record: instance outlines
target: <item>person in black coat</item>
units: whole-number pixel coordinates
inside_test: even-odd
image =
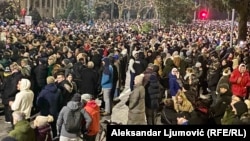
[[[174,101],[170,98],[165,98],[163,102],[164,104],[161,115],[161,122],[165,125],[173,125],[177,124],[177,113],[175,109],[174,108]]]
[[[221,119],[222,119],[227,107],[230,105],[232,98],[232,92],[231,94],[229,86],[227,83],[223,83],[219,85],[219,95],[213,108],[212,106],[210,110],[212,114],[212,118],[216,125],[217,124],[221,125]]]
[[[80,95],[81,94],[91,94],[92,96],[96,98],[97,96],[98,79],[98,73],[93,69],[94,67],[94,63],[91,61],[89,61],[87,65],[87,68],[83,69],[84,70],[80,73],[81,79],[81,81],[79,87],[78,87]]]
[[[159,108],[161,96],[160,94],[160,90],[159,81],[156,74],[154,72],[150,77],[148,86],[147,88],[146,86],[147,90],[145,94],[146,113],[147,123],[149,125],[155,125],[155,120],[158,108]]]
[[[10,101],[14,101],[15,99],[15,97],[18,91],[17,86],[18,82],[22,79],[21,67],[15,62],[10,65],[11,73],[11,75],[7,76],[3,83],[2,88],[2,102],[4,105],[5,122],[9,122],[8,123],[12,122],[12,116],[11,114],[12,112],[10,107],[9,104]]]

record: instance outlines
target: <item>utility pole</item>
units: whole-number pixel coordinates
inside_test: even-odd
[[[230,46],[232,49],[233,45],[233,37],[234,23],[235,13],[235,9],[232,9],[232,13],[231,26],[230,39]]]
[[[27,0],[27,15],[29,15],[30,11],[29,12],[30,8],[30,0]]]
[[[195,22],[196,20],[197,11],[196,6],[197,8],[197,1],[195,0],[195,4],[194,17],[193,21]]]
[[[114,0],[112,0],[111,5],[111,13],[110,14],[111,22],[113,22],[113,20],[114,16],[113,18],[114,10]]]

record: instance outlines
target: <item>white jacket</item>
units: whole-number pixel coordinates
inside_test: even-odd
[[[31,85],[29,80],[27,79],[22,79],[19,83],[20,92],[17,93],[15,97],[15,101],[12,103],[11,108],[14,111],[20,111],[24,113],[25,113],[26,117],[26,119],[30,118],[31,111],[33,104],[34,95],[33,91],[30,90],[30,85]]]

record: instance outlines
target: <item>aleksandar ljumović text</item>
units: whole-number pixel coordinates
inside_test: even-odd
[[[111,133],[111,136],[166,136],[170,138],[176,136],[204,136],[205,134],[205,133],[203,129],[198,129],[189,131],[185,131],[169,129],[157,130],[150,129],[146,131],[138,131],[126,129],[125,130],[117,129],[113,129]]]

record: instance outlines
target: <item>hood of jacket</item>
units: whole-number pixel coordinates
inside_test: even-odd
[[[80,107],[81,109],[81,103],[79,102],[74,101],[70,101],[67,103],[67,107],[74,111],[79,109]]]
[[[45,86],[45,90],[47,90],[54,93],[57,92],[57,88],[58,89],[55,83],[50,83],[52,84],[49,84]]]
[[[17,122],[14,128],[14,130],[16,130],[24,134],[26,134],[32,130],[29,122],[25,120],[20,120],[22,121]]]
[[[31,82],[27,79],[21,79],[20,84],[20,91],[25,90],[29,90],[31,85]]]

